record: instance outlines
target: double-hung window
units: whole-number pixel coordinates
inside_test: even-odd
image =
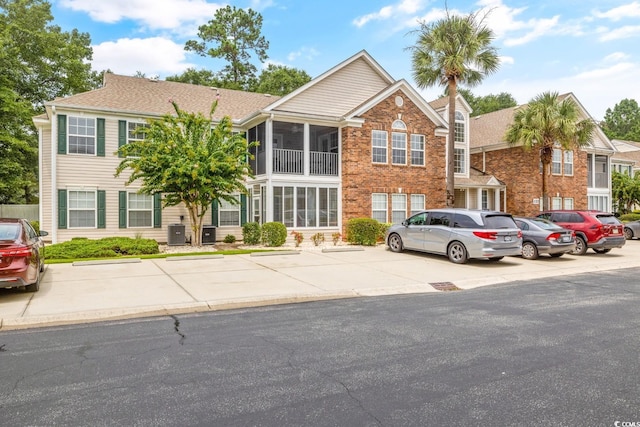
[[[372,193],[372,218],[382,223],[386,223],[387,221],[388,198],[386,193]]]
[[[240,216],[241,204],[239,203],[234,204],[225,200],[220,199],[219,202],[218,212],[219,218],[219,226],[240,226]],[[239,202],[239,195],[235,195],[238,200]]]
[[[395,164],[406,165],[407,139],[406,133],[392,132],[392,163]]]
[[[573,151],[564,151],[564,175],[571,176],[573,175]]]
[[[96,191],[74,190],[70,190],[68,193],[68,206],[69,228],[95,228],[96,226],[97,208]]]
[[[554,148],[552,154],[551,169],[551,173],[554,175],[558,175],[562,174],[562,150],[557,148]]]
[[[424,135],[411,134],[411,165],[418,166],[424,166],[425,162],[425,139]]]
[[[68,153],[75,154],[96,155],[96,119],[84,117],[68,116]]]
[[[454,148],[454,173],[460,173],[458,174],[466,173],[466,150],[462,148]]]
[[[406,219],[407,215],[406,216],[407,210],[407,194],[392,194],[392,223],[400,223]]]
[[[128,193],[127,210],[128,227],[135,228],[153,227],[153,198],[151,195],[135,193]]]
[[[425,209],[425,195],[423,194],[412,194],[411,197],[411,215],[412,215],[420,211]]]
[[[387,131],[373,130],[372,133],[372,163],[387,163]]]

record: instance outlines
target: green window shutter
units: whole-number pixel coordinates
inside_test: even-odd
[[[127,191],[119,191],[119,228],[127,228]]]
[[[125,120],[119,120],[118,125],[118,148],[122,147],[122,146],[126,145],[127,141],[127,121]],[[122,158],[122,156],[119,152],[118,156]]]
[[[97,147],[96,152],[97,156],[105,157],[105,118],[97,118]]]
[[[67,115],[57,115],[58,136],[58,154],[66,154],[67,142],[67,126],[66,128],[67,120]]]
[[[106,228],[106,190],[98,190],[97,192],[98,222],[97,227],[102,229]]]
[[[218,211],[219,203],[217,200],[213,200],[212,204],[212,208],[211,223],[214,226],[219,226],[219,220]]]
[[[241,208],[240,213],[240,217],[241,225],[244,225],[247,221],[247,197],[244,193],[240,195]]]
[[[67,190],[58,190],[58,229],[67,229]]]
[[[162,226],[162,212],[161,193],[157,193],[153,195],[154,201],[153,215],[154,221],[154,228],[161,228]]]

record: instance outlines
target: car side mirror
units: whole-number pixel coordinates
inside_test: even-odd
[[[46,231],[42,231],[42,229],[39,233],[39,236],[43,237],[48,236],[49,233]]]
[[[409,225],[407,220],[403,220],[401,224],[406,227],[407,226]]]

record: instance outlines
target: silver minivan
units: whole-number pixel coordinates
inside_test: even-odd
[[[415,214],[399,224],[391,225],[386,234],[385,241],[392,252],[400,252],[405,249],[446,255],[451,262],[462,264],[473,258],[483,258],[494,261],[500,260],[505,256],[520,256],[522,249],[522,234],[511,215],[503,212],[446,208],[426,210]]]

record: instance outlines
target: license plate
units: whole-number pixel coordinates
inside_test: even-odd
[[[505,242],[509,242],[512,241],[512,237],[510,236],[504,236],[504,240]]]
[[[569,242],[571,241],[571,237],[569,236],[564,236],[561,238],[561,242]]]
[[[619,232],[620,231],[616,228],[617,229],[613,229],[612,234],[618,234]]]

